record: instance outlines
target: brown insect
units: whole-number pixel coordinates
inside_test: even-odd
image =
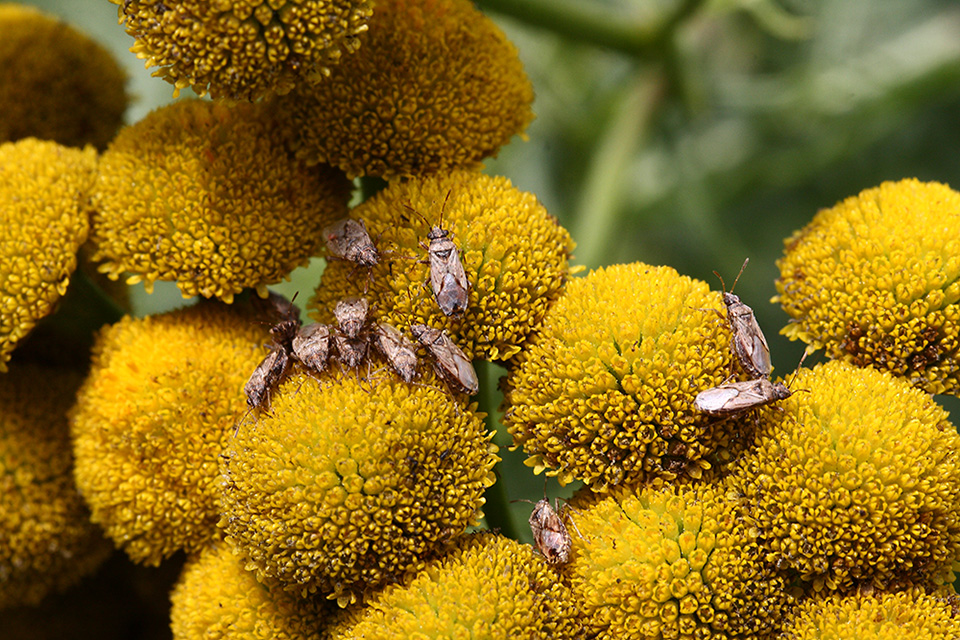
[[[753,380],[727,383],[702,391],[695,397],[694,404],[697,410],[710,415],[719,416],[730,416],[757,408],[776,401],[788,398],[792,395],[792,391],[782,382],[772,383],[769,379],[762,377]]]
[[[737,357],[744,371],[753,378],[769,377],[772,370],[769,348],[767,342],[751,308],[742,302],[732,291],[749,260],[746,258],[735,280],[730,292],[726,291],[723,279],[718,273],[714,271],[724,287],[723,300],[727,310],[727,316],[732,332],[732,350]]]
[[[362,335],[367,322],[367,316],[369,305],[365,298],[349,297],[338,302],[335,308],[334,313],[339,329],[335,334],[333,339],[341,362],[350,367],[357,367],[366,356],[369,348],[369,339],[367,335]]]
[[[410,327],[413,337],[423,345],[433,357],[433,365],[438,375],[455,388],[465,392],[470,395],[476,394],[480,388],[476,373],[470,361],[462,351],[444,331],[421,324],[414,324]]]
[[[271,291],[267,300],[280,317],[280,321],[270,327],[270,333],[274,342],[270,351],[258,365],[244,386],[244,391],[248,405],[253,409],[259,408],[269,400],[270,393],[280,383],[287,372],[291,363],[292,341],[297,334],[301,324],[299,317],[301,311],[293,302]]]
[[[301,327],[292,340],[291,346],[293,355],[306,367],[320,373],[325,369],[329,361],[333,332],[330,326],[317,323]]]
[[[443,313],[448,316],[460,317],[468,306],[469,283],[460,256],[460,251],[451,238],[451,231],[442,227],[442,216],[451,193],[448,191],[441,210],[440,219],[436,225],[432,225],[427,235],[428,244],[421,243],[428,253],[428,262],[430,271],[429,278],[436,302]],[[421,214],[408,207],[422,218]]]
[[[374,345],[397,372],[405,382],[409,383],[413,381],[417,372],[417,357],[415,345],[397,329],[391,325],[384,323],[374,325],[373,333]]]
[[[323,228],[322,233],[328,251],[331,256],[369,268],[378,264],[380,260],[379,253],[370,236],[362,220],[356,220],[346,217]]]
[[[548,564],[566,564],[569,560],[572,544],[572,540],[567,528],[558,512],[561,509],[554,509],[545,497],[536,503],[529,518],[529,522],[536,547]]]

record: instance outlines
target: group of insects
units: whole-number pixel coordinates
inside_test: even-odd
[[[772,370],[769,347],[751,308],[742,302],[732,291],[749,260],[745,260],[730,292],[724,291],[723,298],[732,333],[732,350],[742,368],[753,379],[745,381],[728,382],[701,392],[695,397],[694,406],[701,412],[715,416],[732,416],[790,397],[793,392],[782,382],[772,383],[769,378]]]
[[[270,396],[286,375],[295,360],[309,370],[319,373],[326,369],[333,358],[346,367],[355,368],[366,360],[371,348],[379,353],[406,383],[412,383],[417,377],[417,342],[428,352],[436,374],[454,390],[472,395],[479,391],[478,378],[470,360],[445,331],[413,322],[409,327],[412,340],[391,324],[369,321],[369,302],[363,297],[349,297],[339,301],[334,309],[335,325],[313,324],[301,325],[299,308],[290,300],[271,292],[269,299],[280,320],[269,329],[273,342],[270,351],[255,369],[243,388],[250,409],[258,409],[269,403]],[[442,228],[442,221],[431,227],[425,244],[430,270],[429,281],[439,308],[446,316],[461,317],[467,308],[469,285],[459,252],[447,229]],[[322,234],[330,256],[370,269],[380,263],[381,255],[361,219],[345,218],[325,227]]]

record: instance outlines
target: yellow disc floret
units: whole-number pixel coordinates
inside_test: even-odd
[[[792,339],[800,339],[816,348],[825,348],[827,356],[890,372],[933,394],[960,392],[960,194],[943,184],[910,179],[897,182],[886,182],[818,213],[810,224],[787,240],[785,255],[777,262],[782,276],[777,282],[778,296],[774,298],[793,319],[782,332]]]
[[[221,526],[260,577],[276,578],[298,591],[317,592],[347,604],[418,568],[446,542],[479,520],[484,490],[493,483],[492,467],[498,459],[480,415],[437,387],[436,380],[428,377],[420,384],[406,384],[387,371],[361,380],[353,370],[340,371],[335,365],[322,375],[322,383],[302,373],[293,374],[272,400],[269,414],[261,413],[255,426],[243,426],[224,454],[221,464],[224,480]]]
[[[361,50],[341,62],[321,85],[301,87],[278,99],[278,108],[286,114],[288,134],[299,156],[310,162],[325,162],[342,169],[351,177],[366,175],[390,177],[418,175],[452,168],[473,166],[492,155],[514,135],[522,132],[532,119],[533,90],[513,46],[495,24],[476,9],[470,0],[378,0],[369,31],[360,36]]]
[[[915,588],[901,592],[889,593],[857,594],[846,597],[835,595],[805,599],[788,619],[783,629],[783,638],[795,640],[955,640],[960,637],[960,598],[954,593],[925,593],[922,589]]]
[[[574,552],[570,568],[574,588],[583,597],[585,621],[605,639],[635,638],[666,639],[732,638],[755,639],[772,637],[792,600],[756,541],[756,521],[726,494],[728,489],[723,483],[668,487],[647,486],[638,493],[619,490],[602,499],[581,494],[571,502]]]
[[[431,562],[406,584],[389,586],[364,606],[346,610],[324,633],[327,640],[354,640],[380,638],[417,638],[423,640],[453,638],[512,638],[528,640],[571,640],[584,637],[579,618],[580,612],[573,592],[530,547],[495,534],[484,533],[462,537],[443,557]]]
[[[671,268],[634,263],[597,270],[585,278],[571,281],[557,303],[549,310],[542,327],[512,367],[507,383],[505,422],[517,447],[523,447],[537,473],[544,469],[565,484],[579,478],[597,492],[624,483],[637,483],[656,476],[673,477],[681,473],[698,478],[702,469],[711,467],[706,458],[725,445],[733,433],[745,427],[736,420],[718,420],[695,410],[692,402],[699,391],[721,384],[732,369],[729,324],[717,314],[723,305],[717,292],[711,292],[707,284],[680,275]]]
[[[4,371],[14,347],[35,325],[38,320],[49,314],[66,291],[70,278],[77,266],[77,252],[89,233],[88,217],[83,205],[94,179],[96,152],[91,148],[80,150],[30,138],[19,142],[0,145],[0,285],[0,371]]]
[[[316,599],[299,597],[295,594],[284,591],[279,584],[260,584],[251,572],[245,570],[242,562],[225,542],[219,541],[211,544],[187,562],[177,584],[171,593],[171,630],[176,640],[307,640],[317,637],[319,628],[325,619],[325,601]]]
[[[90,520],[90,515],[73,481],[70,436],[66,416],[81,378],[73,373],[30,365],[16,365],[0,379],[0,530],[0,609],[15,605],[35,605],[49,593],[66,588],[94,570],[109,554],[111,547]]]
[[[320,244],[320,229],[335,218],[345,215],[350,186],[341,173],[327,168],[304,169],[291,159],[276,140],[272,126],[254,105],[239,104],[233,107],[195,100],[178,102],[154,111],[142,121],[123,130],[102,157],[92,197],[94,212],[90,237],[96,249],[92,259],[105,262],[99,267],[115,279],[125,271],[135,274],[128,282],[175,279],[184,297],[198,295],[231,301],[233,295],[248,287],[256,287],[265,295],[265,285],[277,282],[296,267],[307,263]]]
[[[937,584],[952,580],[950,567],[960,552],[960,437],[945,412],[927,394],[888,374],[835,361],[826,365],[800,370],[792,384],[795,395],[779,404],[779,410],[768,410],[754,450],[743,459],[734,477],[736,486],[751,504],[766,543],[781,569],[794,572],[815,590],[847,589],[859,583],[878,587],[927,581]]]
[[[371,314],[403,329],[416,322],[447,330],[468,357],[504,361],[516,354],[558,296],[569,272],[568,260],[574,244],[565,229],[559,226],[532,194],[519,191],[506,179],[468,171],[454,171],[446,174],[394,184],[354,209],[350,217],[363,221],[380,250],[380,262],[366,279],[353,263],[331,259],[311,304],[318,310],[312,315],[329,323],[336,301],[347,295],[365,295],[371,302]],[[466,311],[458,317],[449,317],[442,312],[431,287],[428,233],[435,224],[446,230],[458,251],[468,286]]]
[[[219,303],[206,302],[194,307],[142,319],[127,318],[102,330],[95,345],[91,371],[80,392],[71,419],[75,446],[77,483],[91,507],[94,521],[135,561],[155,565],[178,550],[197,551],[215,536],[219,497],[217,458],[245,409],[243,385],[263,356],[267,329],[250,316]]]
[[[109,52],[86,36],[58,19],[22,5],[0,4],[0,136],[0,143],[33,136],[71,146],[93,145],[103,149],[121,125],[128,100],[125,90],[126,74]]]
[[[145,61],[147,67],[157,66],[155,73],[175,86],[175,96],[181,88],[191,87],[200,95],[210,92],[213,97],[253,100],[270,93],[285,93],[298,84],[320,80],[345,52],[351,52],[359,45],[355,36],[365,30],[371,11],[371,0],[222,0],[212,5],[208,0],[111,0],[120,6],[118,12],[127,32],[136,39],[131,51]]]

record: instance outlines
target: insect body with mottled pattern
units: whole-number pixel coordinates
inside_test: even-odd
[[[793,394],[783,382],[772,383],[768,378],[763,377],[752,380],[726,383],[700,392],[694,399],[694,406],[701,412],[715,416],[730,416],[745,412],[789,397]]]
[[[529,522],[536,547],[548,564],[565,564],[569,562],[572,543],[571,537],[559,513],[560,509],[555,509],[545,497],[536,503],[529,518]]]
[[[748,263],[749,257],[744,262],[729,292],[725,290],[722,295],[727,311],[727,317],[732,333],[732,350],[746,373],[754,378],[769,378],[772,368],[769,347],[752,309],[741,301],[739,297],[732,293],[740,276]],[[725,289],[722,277],[718,273],[714,272],[720,280]]]
[[[421,324],[412,324],[410,328],[412,335],[419,343],[425,347],[432,357],[434,368],[439,376],[456,389],[465,392],[470,395],[476,394],[480,388],[477,376],[472,364],[463,352],[444,331]]]

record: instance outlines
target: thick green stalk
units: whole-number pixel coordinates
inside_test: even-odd
[[[485,500],[484,512],[487,525],[492,530],[498,530],[501,534],[514,540],[518,540],[518,531],[511,516],[507,494],[505,478],[500,475],[500,464],[495,469],[498,475],[496,483],[488,488],[484,494]],[[487,414],[485,420],[487,426],[490,431],[498,432],[500,425],[496,415],[501,399],[500,394],[497,390],[497,380],[498,374],[495,367],[487,361],[475,361],[475,365],[480,383],[480,390],[476,399],[480,410]]]

